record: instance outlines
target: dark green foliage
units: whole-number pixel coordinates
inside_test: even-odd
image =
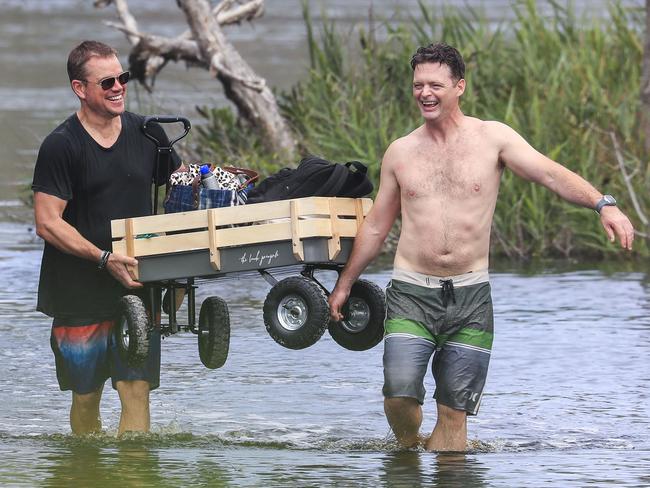
[[[550,15],[543,16],[535,0],[524,0],[513,3],[514,19],[496,25],[486,19],[480,11],[469,9],[441,9],[420,4],[420,11],[400,25],[382,24],[382,36],[376,35],[377,24],[358,31],[359,48],[348,54],[349,41],[328,22],[316,37],[307,6],[304,11],[308,34],[310,65],[308,76],[288,93],[279,94],[282,110],[297,134],[302,153],[313,153],[334,161],[360,160],[368,165],[372,180],[377,181],[382,154],[393,139],[403,136],[422,123],[411,95],[412,72],[408,62],[417,46],[442,40],[457,47],[466,58],[468,87],[461,102],[463,113],[483,119],[503,121],[524,136],[535,148],[585,177],[604,192],[613,194],[638,228],[639,224],[614,155],[613,137],[620,144],[629,172],[634,174],[633,185],[646,213],[650,213],[650,170],[638,119],[644,13],[612,4],[607,15],[599,20],[577,19],[572,9],[563,2],[549,1]],[[526,182],[505,171],[493,227],[493,254],[520,258],[622,255],[616,246],[609,243],[594,212],[568,204],[544,188]],[[264,157],[262,147],[251,129],[240,127],[228,109],[210,110],[210,124],[201,132],[202,145],[217,154],[252,163],[267,174],[288,163]],[[634,243],[638,254],[647,255],[648,246],[640,238]]]
[[[288,163],[268,156],[258,132],[242,119],[237,117],[230,108],[221,108],[207,109],[199,109],[205,119],[205,123],[194,127],[197,134],[198,150],[202,160],[213,161],[220,166],[241,166],[258,171],[262,175],[271,174]]]

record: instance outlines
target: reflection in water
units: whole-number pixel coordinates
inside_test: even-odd
[[[73,438],[60,444],[45,457],[47,474],[44,487],[99,486],[110,488],[151,487],[173,487],[187,485],[226,487],[230,485],[222,469],[213,461],[203,461],[197,465],[195,459],[174,459],[171,463],[161,459],[161,450],[150,445],[150,440],[147,435],[140,439],[117,441],[102,435],[79,439]]]
[[[487,470],[475,457],[462,453],[430,453],[412,450],[404,450],[388,453],[384,459],[383,471],[380,477],[383,486],[393,488],[438,487],[443,488],[480,488],[486,486],[485,482],[486,478],[485,474]]]
[[[650,263],[648,263],[645,267],[643,278],[641,280],[641,284],[645,291],[646,303],[650,303]]]
[[[460,453],[441,453],[436,456],[435,461],[437,469],[437,486],[442,487],[448,487],[477,488],[485,486],[485,479],[484,475],[486,470],[483,466],[476,458]]]
[[[125,445],[118,445],[114,447],[107,447],[98,445],[96,440],[84,440],[80,439],[61,446],[47,458],[52,463],[49,469],[51,475],[46,481],[45,485],[53,487],[72,486],[90,486],[101,479],[104,487],[171,486],[160,474],[159,461],[157,453],[149,448]]]

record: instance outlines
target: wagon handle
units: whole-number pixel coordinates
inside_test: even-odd
[[[145,116],[142,126],[143,134],[155,143],[157,148],[157,156],[155,172],[155,187],[152,205],[153,215],[157,215],[158,203],[158,189],[160,158],[161,154],[167,155],[167,174],[169,174],[171,161],[170,157],[173,145],[188,134],[191,127],[190,121],[186,118],[179,116],[152,115],[154,116]],[[182,123],[184,128],[184,133],[170,141],[166,146],[161,145],[161,142],[152,134],[148,130],[152,121],[160,124],[173,123]],[[169,192],[170,186],[168,179],[166,180],[166,194]]]
[[[174,116],[155,115],[151,116],[145,116],[142,127],[144,134],[150,139],[155,142],[158,148],[162,148],[159,140],[148,131],[148,124],[151,122],[155,122],[163,124],[172,123],[182,123],[184,127],[184,133],[171,141],[167,147],[170,149],[177,142],[188,134],[191,128],[191,123],[187,118],[179,116]]]

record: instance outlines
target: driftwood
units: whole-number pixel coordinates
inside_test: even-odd
[[[141,32],[136,20],[129,10],[127,0],[95,0],[94,7],[101,8],[111,5],[115,6],[120,22],[106,22],[104,23],[123,32],[133,47],[129,55],[129,69],[134,77],[149,91],[153,90],[156,77],[169,61],[183,61],[189,65],[207,69],[222,84],[226,97],[233,102],[242,117],[261,133],[269,150],[290,160],[295,159],[296,143],[285,119],[281,114],[275,97],[263,78],[259,77],[227,39],[220,26],[250,21],[263,15],[264,0],[222,0],[212,9],[208,0],[177,0],[178,5],[185,15],[190,30],[174,38],[159,36]]]

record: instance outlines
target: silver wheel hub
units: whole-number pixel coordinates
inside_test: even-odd
[[[348,301],[348,313],[346,319],[341,321],[342,326],[347,332],[354,333],[358,333],[364,330],[368,325],[370,318],[370,308],[365,300],[355,297],[351,297]]]
[[[129,350],[130,338],[128,327],[128,322],[123,317],[119,323],[118,333],[118,337],[125,350]]]
[[[308,316],[308,308],[306,303],[303,298],[297,295],[288,295],[280,301],[277,311],[277,316],[279,323],[284,329],[292,331],[298,330],[306,323]]]

